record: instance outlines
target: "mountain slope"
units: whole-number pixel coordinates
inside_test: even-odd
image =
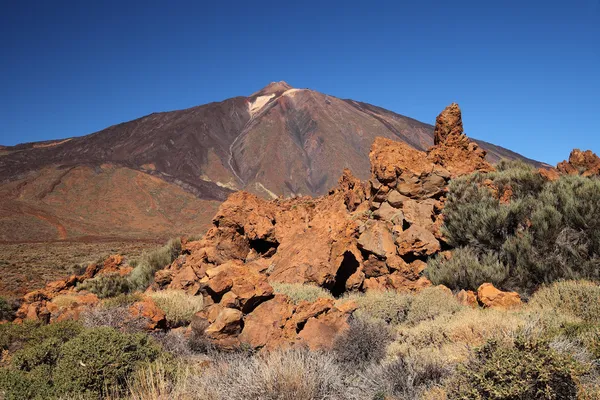
[[[6,228],[0,240],[40,240],[95,236],[151,237],[181,232],[208,223],[216,206],[235,190],[244,189],[266,197],[323,194],[333,187],[344,168],[348,168],[360,179],[369,177],[369,149],[375,137],[380,136],[405,142],[417,149],[424,150],[433,144],[433,127],[375,106],[352,100],[344,100],[307,89],[295,89],[283,82],[275,82],[248,97],[239,97],[178,111],[156,113],[85,136],[63,140],[32,143],[0,148],[0,226]],[[492,163],[502,157],[524,159],[520,154],[480,141]]]

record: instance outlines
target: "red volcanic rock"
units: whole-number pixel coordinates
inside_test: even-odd
[[[474,292],[469,290],[470,291],[461,290],[460,292],[456,294],[456,298],[459,303],[466,306],[477,307],[478,307],[478,303],[476,294]]]
[[[427,158],[432,162],[445,168],[454,176],[458,176],[471,173],[476,171],[487,172],[495,170],[485,159],[486,155],[485,151],[479,148],[477,143],[470,141],[464,134],[460,107],[455,103],[453,103],[437,116],[434,132],[434,147],[428,150]]]
[[[548,181],[555,181],[559,179],[560,175],[557,169],[551,168],[540,168],[538,171],[542,177]]]
[[[520,297],[516,292],[504,292],[499,290],[489,283],[484,283],[477,289],[477,296],[481,304],[487,308],[496,308],[506,310],[520,308],[522,304]]]
[[[245,317],[244,322],[244,327],[239,338],[242,343],[246,343],[255,348],[275,348],[280,347],[289,340],[285,337],[284,328],[285,324],[293,315],[295,307],[290,301],[288,297],[283,295],[276,295],[274,298],[261,304],[250,314]]]
[[[590,150],[582,151],[578,149],[574,149],[571,153],[568,161],[564,161],[558,164],[557,168],[560,173],[572,175],[595,176],[600,175],[600,158]]]
[[[413,225],[407,230],[401,233],[396,240],[396,244],[398,245],[398,253],[402,256],[409,255],[413,255],[417,257],[431,255],[440,251],[441,247],[439,242],[433,234],[429,230],[417,225]]]
[[[392,290],[417,291],[432,285],[422,274],[426,258],[440,252],[442,236],[439,230],[449,177],[478,170],[484,171],[492,169],[483,159],[484,154],[463,135],[458,106],[451,106],[438,117],[435,148],[426,154],[405,144],[381,138],[376,139],[371,148],[372,176],[369,182],[361,182],[346,169],[336,187],[320,198],[300,197],[267,201],[247,192],[235,192],[223,203],[214,218],[212,226],[201,240],[186,243],[183,254],[167,267],[156,273],[152,290],[173,289],[204,297],[205,309],[193,316],[192,323],[194,331],[203,330],[207,337],[219,346],[234,347],[246,343],[255,349],[299,345],[305,345],[313,349],[328,349],[336,335],[347,327],[347,320],[357,306],[344,303],[338,307],[331,298],[295,304],[286,296],[275,295],[269,281],[318,285],[338,297],[348,291]],[[74,293],[74,284],[104,271],[120,273],[124,267],[121,258],[112,257],[103,264],[90,266],[84,276],[53,283],[44,290],[28,294],[18,318],[50,319],[59,312],[48,302],[58,293]],[[164,313],[148,298],[131,306],[132,317],[142,316],[149,321],[148,329],[165,327]],[[481,288],[479,300],[487,306],[508,306],[514,299],[512,295]],[[473,300],[472,294],[461,294],[467,303]],[[506,202],[510,200],[510,193],[500,194]]]
[[[143,317],[147,322],[146,328],[149,330],[161,329],[166,327],[166,318],[165,314],[154,302],[151,298],[147,297],[140,301],[132,304],[129,309],[132,319]]]

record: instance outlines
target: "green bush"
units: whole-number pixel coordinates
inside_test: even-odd
[[[423,290],[415,295],[410,305],[406,318],[406,322],[412,324],[416,324],[422,321],[428,320],[432,320],[441,315],[448,314],[454,314],[463,308],[449,291],[440,287],[431,287]]]
[[[506,280],[510,270],[499,259],[496,253],[490,252],[479,253],[471,247],[463,247],[452,250],[452,255],[450,259],[446,259],[444,255],[440,254],[429,259],[427,265],[425,272],[426,276],[436,285],[444,285],[454,290],[466,289],[475,290],[483,283],[489,282],[497,286],[502,285]]]
[[[0,298],[0,321],[11,321],[14,319],[15,315],[15,309],[12,303],[7,300],[1,297]]]
[[[160,347],[147,336],[140,334],[134,335],[122,333],[111,328],[83,329],[79,324],[69,321],[49,325],[29,324],[22,325],[8,324],[2,325],[1,337],[12,353],[8,359],[10,364],[0,368],[0,398],[13,399],[47,399],[63,395],[68,397],[77,395],[97,398],[108,389],[117,392],[125,387],[126,380],[135,369],[139,363],[156,359],[160,353]]]
[[[13,324],[15,323],[0,324],[0,350],[8,350],[12,352],[16,351],[29,345],[43,342],[48,339],[55,339],[63,343],[78,335],[83,329],[80,323],[73,321],[63,321],[47,325],[40,324],[39,322],[26,321],[22,324]]]
[[[587,323],[600,323],[600,285],[592,282],[584,281],[565,281],[553,283],[552,285],[543,287],[534,293],[529,303],[530,307],[537,308],[544,310],[552,310],[575,317],[580,318]]]
[[[88,393],[97,396],[102,394],[108,389],[124,387],[127,379],[140,363],[156,360],[160,353],[159,346],[152,342],[149,337],[143,334],[125,334],[110,328],[104,327],[85,331],[62,346],[60,356],[53,374],[55,388],[60,393]]]
[[[128,278],[131,290],[138,290],[142,291],[149,287],[153,281],[155,273],[173,262],[178,257],[181,252],[182,248],[181,240],[179,238],[175,239],[172,239],[164,246],[149,253],[145,253],[138,262]]]
[[[486,174],[478,173],[455,179],[450,184],[448,198],[444,210],[444,224],[442,230],[450,245],[470,249],[470,254],[463,261],[475,271],[483,272],[483,276],[463,276],[459,279],[451,279],[458,267],[456,263],[431,260],[428,273],[439,282],[447,281],[462,288],[475,288],[474,283],[484,278],[490,278],[497,287],[529,293],[541,284],[563,279],[600,279],[600,220],[596,217],[600,212],[600,180],[578,176],[563,176],[555,182],[545,182],[533,168],[513,163],[503,163],[496,172]],[[512,195],[508,203],[501,202],[499,198],[509,187]],[[493,271],[495,264],[499,271]]]
[[[397,325],[405,321],[413,298],[410,294],[393,291],[370,291],[363,294],[351,294],[343,298],[341,301],[352,300],[358,304],[358,308],[354,313],[357,317],[367,319],[379,319],[390,324]]]
[[[122,276],[118,273],[111,273],[109,274],[103,274],[86,280],[78,286],[78,290],[86,290],[97,295],[100,298],[105,298],[114,297],[124,293],[127,293],[130,289],[129,281],[126,277]]]
[[[140,259],[130,263],[134,268],[128,276],[122,276],[117,273],[103,274],[87,280],[78,286],[78,290],[87,290],[95,294],[101,298],[107,298],[114,297],[136,291],[143,291],[148,288],[153,281],[155,272],[171,264],[179,255],[182,249],[181,240],[179,239],[172,239],[165,245],[151,252],[143,254]]]
[[[459,367],[457,375],[450,384],[448,399],[485,399],[502,400],[525,399],[575,399],[577,395],[577,377],[584,373],[584,368],[569,357],[558,353],[551,349],[548,343],[541,340],[518,337],[514,340],[514,345],[502,345],[495,341],[490,341],[476,351],[475,356],[466,364]]]

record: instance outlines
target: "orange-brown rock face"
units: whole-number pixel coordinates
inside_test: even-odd
[[[212,226],[202,240],[184,244],[183,254],[169,266],[155,274],[154,290],[173,289],[204,297],[206,308],[194,317],[194,329],[203,329],[206,336],[222,347],[234,347],[246,343],[255,348],[272,348],[300,344],[316,349],[330,347],[334,336],[347,327],[347,319],[355,309],[345,303],[339,306],[329,298],[295,304],[286,296],[275,294],[271,282],[311,284],[327,289],[336,298],[349,291],[391,290],[418,291],[432,284],[422,275],[427,259],[441,251],[443,238],[439,229],[448,183],[451,177],[476,170],[489,171],[492,167],[483,160],[484,154],[463,135],[459,108],[453,105],[438,117],[436,129],[436,146],[428,153],[416,150],[404,143],[378,138],[373,142],[370,154],[372,178],[362,183],[346,169],[336,187],[325,196],[316,198],[304,197],[267,201],[247,192],[235,192],[220,207],[212,222]],[[134,311],[151,321],[150,329],[161,328],[162,315],[147,302],[134,305]],[[45,318],[43,296],[32,294],[27,312]],[[101,267],[112,273],[120,271],[121,260],[113,257]],[[97,265],[86,272],[88,278],[100,272]]]
[[[452,103],[437,117],[434,133],[434,146],[428,150],[428,158],[433,162],[446,168],[454,176],[466,174],[478,171],[493,171],[493,167],[485,160],[486,152],[480,148],[478,144],[468,139],[464,133],[463,129],[461,111],[459,107],[456,103]]]
[[[571,153],[568,161],[564,161],[558,164],[557,168],[560,173],[572,175],[595,176],[600,175],[600,158],[590,150],[582,151],[578,149],[574,149]]]
[[[494,308],[506,310],[520,308],[522,304],[520,297],[516,292],[504,292],[499,290],[489,283],[484,283],[477,289],[477,297],[482,305],[487,308]]]

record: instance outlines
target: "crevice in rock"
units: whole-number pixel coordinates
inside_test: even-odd
[[[270,300],[275,296],[273,295],[269,295],[267,296],[255,297],[251,299],[249,299],[246,303],[241,309],[241,310],[244,314],[248,314],[252,312],[260,304]]]
[[[271,241],[263,239],[255,239],[249,241],[250,248],[255,250],[259,254],[263,256],[267,256],[268,257],[273,255],[276,251],[279,244],[277,241]]]
[[[337,271],[334,283],[328,289],[336,299],[343,295],[346,290],[346,283],[350,276],[351,276],[356,272],[359,267],[359,263],[355,256],[351,252],[347,251],[344,254],[343,259]]]

